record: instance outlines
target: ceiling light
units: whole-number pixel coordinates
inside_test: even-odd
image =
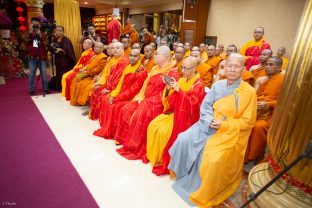
[[[88,2],[84,2],[84,4],[88,4]]]

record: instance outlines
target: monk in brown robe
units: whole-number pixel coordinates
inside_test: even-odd
[[[258,78],[266,75],[265,71],[266,65],[267,60],[271,57],[273,53],[272,50],[268,49],[266,49],[262,51],[259,57],[260,63],[260,64],[252,66],[249,70],[249,72],[253,75],[255,80],[259,79]]]
[[[206,62],[205,63],[211,66],[214,72],[214,74],[218,74],[217,73],[219,67],[219,63],[223,60],[219,57],[216,57],[215,54],[215,46],[211,45],[209,47],[208,45],[207,54],[208,58]]]
[[[122,31],[123,36],[126,37],[126,35],[130,35],[131,31],[132,24],[131,23],[131,19],[129,18],[127,18],[127,21],[125,26]]]
[[[261,160],[264,156],[265,151],[267,142],[267,135],[271,122],[272,115],[281,89],[284,76],[283,72],[281,74],[282,60],[278,57],[272,57],[267,60],[265,70],[266,76],[259,78],[257,81],[261,83],[257,92],[257,101],[258,99],[257,108],[257,120],[255,126],[254,126],[249,139],[249,142],[245,157],[245,162],[256,160],[256,162]]]
[[[130,39],[130,43],[131,47],[134,43],[138,43],[139,41],[139,35],[135,28],[133,27],[131,27],[130,32],[131,30],[129,38]]]
[[[212,67],[207,64],[206,63],[202,61],[201,55],[199,50],[192,50],[191,54],[192,55],[190,56],[195,58],[197,62],[197,66],[196,70],[199,74],[201,79],[202,79],[206,87],[210,88],[213,82],[213,71]],[[194,46],[193,49],[195,48]]]
[[[144,57],[142,61],[142,64],[145,68],[148,73],[149,73],[155,64],[154,63],[154,52],[153,48],[149,45],[148,45],[144,47]]]
[[[143,28],[143,35],[144,33],[143,40],[143,45],[145,48],[145,46],[150,44],[151,43],[155,43],[155,40],[153,35],[145,28],[144,30]]]
[[[85,103],[78,103],[78,99],[81,91],[82,89],[78,90],[78,84],[84,79],[88,77],[92,79],[101,72],[105,65],[107,60],[107,56],[103,53],[104,45],[100,42],[96,42],[93,49],[96,55],[92,58],[87,66],[83,67],[73,80],[70,87],[70,104],[74,106],[77,105],[85,105]]]

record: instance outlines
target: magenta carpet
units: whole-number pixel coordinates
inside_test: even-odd
[[[6,85],[0,85],[0,145],[0,207],[45,208],[88,208],[99,207],[61,147],[57,140],[37,108],[28,93],[28,80],[24,78],[8,80]]]

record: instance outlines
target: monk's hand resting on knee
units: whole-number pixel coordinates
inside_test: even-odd
[[[102,94],[107,94],[105,93],[111,92],[107,89],[103,89],[102,92]]]
[[[267,107],[267,103],[264,101],[258,101],[257,105],[257,109],[260,110],[265,109]]]
[[[113,104],[114,97],[110,96],[109,95],[109,100],[108,100],[110,105]]]
[[[210,124],[209,127],[217,130],[218,129],[220,128],[221,123],[222,122],[215,119],[213,119]]]

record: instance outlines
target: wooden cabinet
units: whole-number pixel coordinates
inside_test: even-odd
[[[112,15],[97,15],[93,17],[92,22],[94,24],[95,28],[97,34],[101,36],[99,37],[107,36],[107,27],[108,23],[112,20]]]

